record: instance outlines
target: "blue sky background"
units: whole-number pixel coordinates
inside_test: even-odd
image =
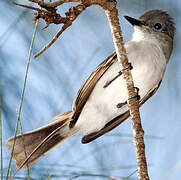
[[[96,6],[92,6],[82,13],[69,29],[67,29],[51,48],[50,48],[37,59],[32,59],[30,67],[21,117],[24,132],[37,128],[51,122],[53,116],[71,109],[72,103],[76,93],[85,79],[99,63],[103,61],[108,55],[114,51],[111,34],[106,17],[102,9]],[[180,48],[181,26],[180,20],[181,12],[181,2],[178,0],[160,0],[154,1],[120,0],[118,3],[120,18],[120,22],[125,42],[130,40],[133,30],[132,26],[123,18],[123,15],[127,15],[137,18],[145,12],[152,9],[161,9],[167,11],[175,20],[177,30],[174,43],[174,49],[162,83],[157,93],[140,109],[143,126],[145,133],[146,154],[149,167],[150,180],[176,180],[181,178],[181,146],[180,142],[181,136],[181,98],[180,94],[181,82],[181,64],[180,60],[181,54]],[[53,175],[51,179],[69,179],[76,174],[91,174],[112,175],[120,177],[125,177],[136,170],[136,160],[134,148],[132,140],[131,122],[129,118],[127,121],[109,133],[89,144],[83,146],[80,142],[81,136],[73,137],[51,151],[34,165],[30,170],[32,179],[45,179],[51,172]],[[12,5],[9,0],[1,0],[0,5],[1,9],[0,14],[0,80],[2,95],[3,145],[6,139],[13,135],[17,119],[16,110],[19,105],[29,48],[34,27],[32,23],[33,14],[31,11]],[[51,25],[45,30],[41,30],[44,26],[44,22],[40,21],[33,51],[33,55],[42,48],[45,44],[49,42],[56,32],[60,29],[60,25]],[[5,146],[3,146],[4,172],[6,172],[9,158],[9,154]],[[18,177],[25,177],[27,172],[25,169],[18,173]],[[63,5],[59,12],[65,12],[70,5]],[[92,179],[92,177],[82,176],[77,179]],[[15,171],[15,165],[13,161],[12,171]],[[137,179],[136,174],[129,179]],[[94,179],[106,179],[102,177],[94,177]],[[20,0],[17,2],[27,3],[27,1]]]

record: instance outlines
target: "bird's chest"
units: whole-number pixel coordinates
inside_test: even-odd
[[[122,103],[125,102],[128,98],[127,88],[125,80],[124,80],[122,75],[119,75],[120,67],[118,62],[116,62],[110,67],[104,75],[98,82],[91,95],[88,101],[89,101],[95,105],[99,109],[104,109],[104,111],[109,112],[119,112],[120,110],[115,108],[118,103]],[[133,62],[131,57],[130,61],[133,67],[133,69],[131,70],[134,83],[135,87],[138,87],[140,91],[139,92],[141,98],[161,79],[164,72],[165,68],[160,66],[152,61],[151,62],[151,57],[147,57],[147,59],[146,60],[140,59],[142,57],[137,57],[137,61],[133,60]],[[114,113],[112,113],[113,115],[114,117]]]
[[[127,88],[125,81],[122,76],[123,75],[118,76],[120,69],[119,63],[115,62],[106,72],[100,79],[97,83],[83,108],[78,120],[77,125],[81,129],[80,133],[86,134],[97,131],[104,127],[109,121],[121,114],[127,111],[128,109],[127,105],[125,105],[120,108],[116,107],[120,103],[124,103],[128,98]],[[133,69],[131,70],[133,78],[134,85],[140,89],[139,94],[141,98],[145,96],[151,88],[153,88],[157,82],[159,82],[162,77],[165,70],[166,65],[160,66],[156,59],[164,57],[157,57],[160,55],[150,53],[150,56],[139,55],[135,57],[134,53],[128,54],[128,60],[132,63]],[[105,87],[106,84],[109,84],[109,85]],[[111,82],[110,85],[108,82]]]

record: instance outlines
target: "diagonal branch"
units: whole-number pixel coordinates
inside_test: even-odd
[[[142,128],[139,110],[139,101],[137,98],[133,98],[131,97],[136,97],[136,92],[134,86],[133,80],[130,69],[126,67],[128,67],[128,60],[125,47],[124,46],[123,38],[122,35],[119,23],[118,14],[116,7],[111,10],[106,10],[105,12],[107,16],[110,26],[112,34],[113,40],[117,55],[121,70],[122,69],[127,69],[122,72],[124,78],[126,82],[128,93],[129,98],[127,102],[128,102],[129,109],[132,122],[133,138],[136,152],[138,168],[138,175],[140,180],[148,180],[149,178],[148,174],[147,165],[145,154],[144,136],[144,132]]]

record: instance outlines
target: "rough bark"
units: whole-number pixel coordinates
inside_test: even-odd
[[[138,168],[138,175],[140,180],[148,180],[149,178],[148,174],[147,165],[145,154],[144,136],[144,132],[142,128],[140,115],[139,110],[139,100],[136,98],[130,98],[136,96],[136,92],[134,86],[133,77],[132,79],[131,71],[127,68],[128,66],[128,59],[126,53],[126,49],[125,49],[122,35],[119,23],[118,14],[116,7],[111,10],[107,10],[105,11],[109,22],[112,34],[114,44],[120,66],[120,69],[127,69],[123,71],[122,72],[123,76],[126,82],[128,93],[129,98],[127,102],[129,107],[130,114],[132,122],[133,138],[134,143],[136,152]]]

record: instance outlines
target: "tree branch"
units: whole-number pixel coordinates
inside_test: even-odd
[[[145,153],[144,136],[144,132],[142,128],[139,110],[139,101],[137,98],[133,98],[131,97],[136,97],[136,92],[134,86],[133,79],[131,73],[131,72],[128,67],[128,59],[126,53],[126,49],[125,49],[122,35],[119,23],[118,14],[116,7],[111,10],[107,10],[105,11],[109,22],[112,34],[114,44],[118,59],[120,66],[121,69],[126,69],[122,73],[127,85],[129,100],[128,98],[128,103],[130,114],[132,121],[133,138],[136,151],[137,160],[138,168],[138,175],[140,180],[147,180],[149,179],[146,160]]]

